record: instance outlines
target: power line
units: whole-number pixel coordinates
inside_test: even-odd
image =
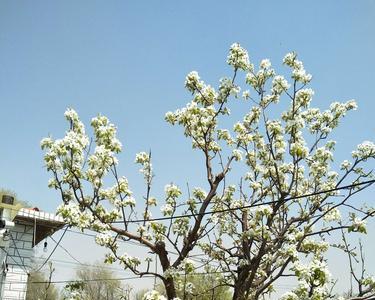
[[[153,276],[146,275],[141,277],[139,276],[122,277],[116,278],[100,278],[84,279],[68,280],[46,281],[33,281],[29,283],[34,284],[45,284],[49,283],[54,284],[58,284],[76,282],[87,282],[108,281],[120,281],[137,279],[144,278],[154,278],[154,276]],[[192,273],[188,275],[190,276],[197,276],[216,275],[221,274],[232,273],[232,271],[214,271],[210,272],[206,272]],[[290,287],[294,287],[294,285],[282,284],[280,284],[276,286]]]
[[[137,279],[144,278],[154,278],[154,276],[150,276],[146,275],[147,276],[134,276],[130,277],[112,278],[97,278],[93,279],[75,280],[70,280],[48,281],[38,281],[28,282],[31,284],[59,284],[77,282],[86,282],[109,281],[120,281]],[[61,241],[64,235],[67,230],[67,226],[63,233],[52,252],[51,253],[42,266],[37,270],[35,271],[37,272],[45,265],[47,261],[54,261],[79,265],[85,265],[93,267],[92,265],[65,261],[61,260],[54,260],[50,259],[50,258],[57,247]],[[190,274],[188,275],[196,276],[200,276],[216,274],[232,273],[234,271],[212,271],[210,272],[203,272]],[[12,283],[24,283],[22,282],[16,282],[12,281]],[[0,248],[6,253],[7,253],[4,248]],[[40,257],[35,257],[35,258],[39,259],[43,259]],[[103,268],[107,268],[109,267],[105,267]],[[113,269],[115,268],[110,268]]]
[[[134,276],[130,277],[110,278],[101,278],[85,279],[79,280],[81,279],[73,280],[67,280],[51,281],[50,283],[63,283],[78,282],[76,281],[83,282],[87,282],[108,281],[119,281],[135,279],[146,278],[154,278],[154,276],[144,275],[146,276]],[[202,276],[212,274],[218,274],[229,273],[232,271],[219,271],[215,272],[203,272],[190,274],[188,275],[197,276]],[[50,282],[48,281],[34,281],[30,283],[39,284],[48,283]]]
[[[133,241],[131,240],[126,241],[121,239],[119,239],[118,242],[129,244],[144,248],[148,248],[147,246]],[[73,233],[95,238],[96,236],[97,235],[93,234],[82,232],[71,230],[68,229],[67,231]],[[194,254],[188,257],[198,262],[202,262],[201,260],[197,259],[194,258],[196,257],[205,256],[205,254],[201,253],[203,254]],[[168,253],[175,255],[179,255],[178,253],[170,250],[167,250]]]
[[[65,232],[69,232],[95,238],[97,234],[92,234],[78,231],[70,230],[68,225],[65,229],[64,233],[65,235]],[[125,240],[119,239],[118,242],[129,244],[145,248],[149,248],[147,246],[133,241],[131,240]],[[74,260],[80,264],[82,263],[77,259],[65,248],[59,243],[60,244],[56,244],[61,248]],[[194,257],[200,256],[204,256],[204,254],[196,254],[188,257],[194,260]],[[57,227],[53,225],[43,224],[43,226],[52,228],[56,228]],[[180,255],[176,252],[170,251],[167,252],[176,255]],[[52,236],[48,236],[56,243],[57,243]],[[203,261],[199,260],[195,259],[196,262],[201,262]],[[17,210],[15,209],[9,208],[11,209],[9,210]],[[30,212],[30,216],[32,215]]]
[[[18,248],[12,234],[10,232],[9,234],[11,238],[16,251],[19,258],[22,264],[23,268],[23,269],[26,273],[27,275],[28,273],[28,271],[21,256]]]
[[[214,211],[208,211],[201,213],[180,215],[167,217],[163,217],[150,219],[146,219],[128,220],[127,223],[137,223],[147,221],[151,222],[152,221],[172,220],[173,219],[186,218],[206,215],[218,213],[221,213],[238,210],[262,206],[265,205],[273,204],[277,201],[270,201],[266,202],[259,203],[246,205],[239,207],[228,208],[220,210]],[[309,197],[341,190],[346,189],[357,187],[358,186],[375,184],[375,180],[369,180],[367,181],[361,182],[339,187],[307,194],[286,198],[282,201],[287,202],[293,200]],[[68,227],[66,227],[63,234],[60,239],[51,253],[49,257],[50,257],[59,245],[63,237],[68,229]],[[145,246],[140,244],[133,241],[126,241],[120,240],[118,241],[127,242],[139,246]],[[95,237],[95,235],[91,234],[84,233],[68,230],[72,232]],[[115,221],[114,223],[122,223],[122,221]],[[48,259],[47,260],[42,266],[44,266]],[[54,225],[49,227],[55,227]],[[173,253],[177,255],[179,254]]]
[[[49,256],[43,264],[43,265],[36,270],[37,271],[41,270],[45,264],[49,261],[54,261],[50,259],[50,258],[55,250],[56,250],[57,245],[58,246],[64,250],[72,259],[76,261],[76,263],[72,262],[69,262],[65,261],[65,263],[68,263],[77,265],[88,266],[93,266],[89,264],[85,264],[81,262],[72,255],[66,248],[61,245],[61,241],[63,236],[66,232],[69,232],[83,235],[91,237],[96,237],[94,236],[96,235],[87,233],[70,230],[66,227],[63,234],[58,242],[51,236],[50,237],[56,244],[55,248],[53,250]],[[203,260],[195,257],[202,256],[206,256],[203,254],[195,254],[187,257],[198,263],[202,263],[205,261]],[[124,243],[129,243],[136,246],[147,247],[143,245],[132,241],[128,241],[120,240],[118,241]],[[105,267],[105,268],[118,271],[124,271],[124,269]],[[177,252],[169,251],[168,252],[174,255],[179,255]],[[36,259],[44,259],[40,257],[39,257]]]
[[[40,271],[49,260],[55,251],[62,240],[62,239],[64,236],[66,232],[68,227],[66,227],[58,242],[56,244],[54,248],[49,255],[42,265],[36,270],[36,272]]]
[[[212,211],[208,211],[200,213],[195,213],[180,215],[166,217],[162,217],[149,219],[145,219],[127,220],[127,223],[137,223],[159,221],[171,220],[175,219],[188,218],[208,215],[227,212],[257,207],[276,203],[281,200],[276,201],[270,201],[259,203],[252,204],[236,207],[228,208],[220,210]],[[370,180],[362,182],[334,188],[330,189],[302,195],[290,197],[283,199],[284,202],[288,202],[292,200],[295,200],[319,195],[336,191],[352,188],[363,185],[370,185],[375,183],[375,178],[374,180]],[[115,221],[111,224],[118,224],[123,223],[123,221]]]
[[[82,263],[77,259],[64,247],[59,243],[51,236],[50,237],[55,243],[56,244],[62,249],[74,260],[79,264],[82,265],[84,264]]]
[[[57,284],[67,283],[78,282],[88,282],[107,281],[122,281],[127,280],[140,279],[140,277],[138,276],[134,276],[132,277],[112,278],[97,278],[93,279],[77,280],[68,280],[50,281],[33,281],[29,283],[34,284],[48,284],[46,283]],[[155,276],[144,276],[141,278],[152,278]],[[11,283],[16,283],[14,282],[13,282]]]
[[[128,223],[138,223],[146,221],[150,222],[153,221],[160,221],[177,219],[182,218],[189,218],[199,216],[209,215],[217,213],[221,213],[256,207],[272,204],[278,201],[268,201],[266,202],[253,204],[230,208],[214,211],[208,211],[201,213],[193,214],[195,213],[167,217],[163,217],[150,219],[145,219],[129,220]],[[375,180],[370,180],[368,181],[362,182],[344,186],[316,192],[308,194],[285,198],[282,202],[286,202],[303,198],[315,196],[336,191],[357,187],[358,186],[375,184]],[[84,265],[74,258],[69,252],[69,251],[62,247],[60,244],[65,234],[68,230],[68,227],[66,227],[58,242],[57,242],[52,238],[56,245],[53,250],[45,261],[42,265],[37,271],[38,271],[48,262],[58,246],[59,246],[81,265]],[[93,279],[79,280],[78,281],[88,282],[103,281],[121,281],[126,280],[139,279],[141,276],[132,276],[134,277],[114,278],[99,278]],[[51,283],[55,284],[76,282],[77,280],[63,280],[59,281],[52,281],[48,282],[44,281],[40,281],[30,282],[33,284],[42,284]],[[214,272],[200,273],[190,274],[196,276],[203,275],[223,273],[227,273],[232,271]],[[85,235],[95,237],[95,235],[93,234],[82,233],[70,230],[68,231],[72,232]],[[136,245],[140,246],[140,244],[131,241],[127,241],[119,240],[122,242],[127,242]],[[140,278],[154,278],[154,276],[144,276]],[[116,221],[112,223],[122,223],[122,221]],[[55,225],[50,227],[56,227]]]
[[[150,219],[146,219],[128,220],[127,223],[138,223],[146,221],[150,222],[155,221],[171,220],[175,219],[186,218],[208,215],[217,213],[221,213],[243,209],[251,208],[266,205],[273,204],[278,201],[270,201],[266,202],[246,205],[240,207],[236,207],[230,208],[214,211],[208,211],[201,213],[180,215],[167,217],[163,217]],[[339,187],[307,194],[286,198],[282,201],[287,202],[293,200],[309,197],[341,190],[346,189],[357,187],[358,186],[375,184],[375,180],[370,180],[362,182]],[[61,241],[68,229],[67,226],[64,231],[56,245],[53,250],[43,264],[39,267],[37,271],[39,271],[48,261],[55,251],[58,246],[59,246]],[[122,241],[131,243],[135,245],[141,245],[137,243],[132,241]],[[115,221],[114,223],[122,223],[122,221]],[[90,234],[81,233],[80,234],[88,235]],[[65,250],[70,255],[69,251]],[[54,225],[50,227],[55,227]],[[94,234],[90,236],[95,236]],[[74,231],[72,232],[79,233]]]
[[[137,223],[159,221],[171,220],[175,219],[188,218],[207,215],[227,212],[256,207],[273,204],[281,200],[277,200],[275,201],[268,201],[260,203],[251,204],[219,210],[213,211],[208,211],[201,213],[195,213],[178,215],[174,216],[145,219],[127,220],[127,223]],[[289,197],[282,200],[285,202],[288,202],[292,200],[295,200],[319,195],[337,191],[341,190],[348,189],[364,185],[371,185],[375,183],[375,179],[370,180],[343,186],[334,188],[301,195]],[[122,224],[123,220],[119,221],[114,221],[110,224]],[[58,226],[49,225],[45,227],[57,228]],[[34,216],[31,212],[29,216]],[[17,209],[10,208],[10,210],[15,210]],[[27,212],[23,211],[24,214],[27,214]]]
[[[1,250],[5,252],[6,256],[6,261],[9,256],[14,262],[15,264],[16,265],[22,269],[23,269],[23,266],[22,266],[17,262],[13,256],[9,255],[9,253],[2,247],[0,247]]]
[[[69,263],[79,265],[87,266],[91,266],[93,265],[83,263],[81,262],[72,255],[66,248],[61,245],[61,237],[59,242],[57,242],[51,235],[50,237],[56,244],[56,245],[52,252],[56,251],[56,246],[58,246],[64,250],[71,258],[77,262],[78,263],[69,262],[65,261],[65,263]],[[68,232],[82,235],[95,238],[96,236],[97,235],[93,234],[82,232],[72,230],[68,229],[70,227],[66,227],[64,233]],[[194,254],[190,256],[187,257],[194,261],[198,263],[202,263],[205,261],[203,260],[195,257],[205,256],[205,254]],[[137,243],[133,241],[129,241],[121,240],[121,239],[117,241],[126,244],[130,244],[144,248],[148,248],[145,245]],[[52,260],[47,258],[43,265],[36,270],[37,271],[41,270],[45,264],[49,261],[59,261],[57,260]],[[106,267],[106,268],[117,271],[124,271],[124,269]],[[168,250],[168,253],[175,255],[180,255],[176,252]],[[44,260],[44,258],[40,257],[35,257],[35,258]],[[62,261],[60,260],[60,262],[64,262]],[[49,257],[50,258],[51,254]]]
[[[108,270],[124,272],[126,270],[119,268],[115,268],[106,266],[90,264],[88,263],[79,263],[72,261],[55,259],[51,259],[48,261],[50,261],[57,264],[67,264],[79,266],[84,266],[96,269],[108,269]],[[44,262],[45,258],[43,257],[34,257],[34,259],[41,260],[43,260]],[[128,272],[130,274],[134,274],[129,272]],[[68,267],[67,265],[66,267]]]

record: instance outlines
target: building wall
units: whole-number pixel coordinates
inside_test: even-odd
[[[32,240],[33,242],[33,225],[17,224],[10,230],[11,238],[9,235],[9,248],[6,250],[8,254],[7,257],[8,271],[0,275],[0,281],[2,286],[0,291],[3,290],[2,300],[24,300],[26,297],[28,275],[27,274],[30,268],[31,262],[31,257],[33,257]]]

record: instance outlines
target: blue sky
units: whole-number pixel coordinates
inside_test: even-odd
[[[183,87],[185,75],[192,70],[198,70],[204,80],[216,86],[219,78],[230,73],[225,63],[228,48],[235,41],[248,49],[252,61],[256,63],[263,58],[269,58],[278,69],[282,58],[289,51],[297,51],[306,68],[314,77],[312,87],[315,91],[315,105],[324,109],[334,100],[346,101],[353,98],[358,101],[359,109],[346,118],[335,136],[338,142],[337,160],[348,157],[352,149],[363,140],[375,140],[374,102],[375,72],[375,2],[371,0],[352,1],[133,1],[11,1],[1,0],[0,5],[0,99],[1,109],[0,186],[13,190],[23,199],[47,211],[54,211],[59,202],[58,194],[47,189],[48,175],[43,167],[42,153],[38,142],[45,136],[61,137],[66,129],[63,113],[68,106],[76,109],[86,124],[98,113],[106,115],[119,127],[119,136],[124,146],[124,153],[120,156],[122,173],[128,177],[134,190],[140,194],[144,190],[134,162],[135,152],[152,149],[156,176],[155,193],[161,193],[165,184],[172,181],[184,186],[187,181],[198,184],[202,176],[200,156],[191,152],[190,145],[183,137],[180,129],[168,126],[163,119],[165,112],[181,107],[190,100]]]
[[[133,162],[136,151],[152,149],[157,177],[162,182],[188,180],[195,174],[187,160],[196,162],[197,156],[191,157],[190,146],[181,135],[181,131],[170,127],[163,120],[164,112],[183,106],[190,98],[183,88],[184,77],[190,70],[198,70],[205,81],[215,86],[219,78],[230,73],[225,61],[229,46],[234,42],[239,42],[248,49],[252,60],[256,62],[263,58],[270,58],[277,67],[284,54],[292,50],[298,52],[306,67],[314,76],[315,104],[325,109],[332,100],[358,99],[359,110],[346,119],[337,137],[345,154],[363,139],[374,139],[375,127],[372,116],[375,106],[373,98],[375,59],[373,55],[375,43],[375,2],[327,1],[237,1],[236,5],[222,1],[192,1],[188,3],[163,1],[109,1],[36,1],[30,2],[0,1],[0,96],[3,125],[0,130],[1,186],[12,189],[22,198],[46,210],[54,210],[58,202],[56,194],[46,188],[47,174],[43,168],[42,153],[39,148],[40,139],[49,134],[60,138],[65,130],[63,113],[67,107],[74,107],[86,123],[98,113],[106,114],[119,128],[119,135],[124,145],[124,153],[121,157],[125,173],[132,177],[136,170]]]

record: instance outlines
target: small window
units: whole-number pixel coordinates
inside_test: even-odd
[[[7,204],[13,205],[14,201],[14,197],[9,195],[2,195],[2,203]]]

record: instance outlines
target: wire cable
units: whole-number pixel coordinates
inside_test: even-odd
[[[61,243],[58,243],[51,235],[50,237],[55,243],[56,244],[63,250],[75,261],[80,265],[84,265],[84,264],[74,257],[66,248],[61,245]]]
[[[62,240],[68,228],[68,226],[67,226],[64,231],[59,240],[56,244],[54,248],[49,255],[42,265],[36,270],[36,272],[40,271],[45,265],[49,260],[55,251]]]
[[[85,279],[79,280],[81,279],[73,280],[63,280],[51,281],[50,283],[57,284],[61,283],[82,282],[87,282],[108,281],[122,281],[127,280],[138,279],[141,277],[137,276],[132,276],[128,277],[110,278],[99,278]],[[214,271],[212,272],[202,272],[189,274],[189,275],[194,276],[204,276],[209,275],[231,273],[231,271]],[[32,284],[43,284],[48,283],[50,282],[48,281],[33,281]],[[154,276],[145,275],[140,278],[154,278]],[[294,285],[282,284],[279,285],[285,287],[287,286],[294,287]]]
[[[27,274],[29,273],[26,266],[25,265],[23,260],[21,256],[18,248],[12,234],[9,231],[9,234],[11,238],[16,251],[19,258],[22,264],[23,268],[23,269],[26,273]]]
[[[15,260],[13,256],[9,255],[9,253],[2,247],[0,247],[1,250],[5,252],[7,256],[6,255],[6,259],[9,257],[10,258],[14,261],[15,265],[16,265],[22,269],[24,268]]]
[[[181,218],[194,217],[202,215],[207,215],[211,214],[220,213],[242,209],[251,208],[271,204],[275,203],[275,201],[270,201],[266,202],[253,204],[237,207],[230,208],[214,211],[207,211],[202,213],[181,215],[166,217],[156,218],[145,220],[146,219],[130,220],[127,222],[137,223],[147,221],[157,221],[177,219]],[[318,195],[332,192],[345,189],[353,188],[358,186],[375,184],[375,180],[369,180],[362,182],[348,185],[334,188],[330,189],[302,195],[286,198],[282,201],[286,202],[289,201]],[[69,227],[66,227],[62,235],[50,255],[46,260],[42,266],[37,270],[39,270],[46,264],[48,260],[59,245],[63,237],[67,231]],[[96,236],[92,234],[82,233],[78,232],[69,230],[69,231],[89,236]],[[121,241],[130,243],[139,246],[141,244],[131,241],[125,241],[119,240]],[[122,223],[122,221],[116,221],[115,223]],[[68,251],[65,249],[66,253]]]
[[[172,216],[167,217],[163,217],[148,219],[144,219],[128,220],[127,223],[141,223],[145,221],[151,222],[156,221],[161,221],[177,219],[186,218],[209,215],[213,214],[239,210],[245,209],[262,206],[276,203],[277,201],[268,201],[266,202],[258,203],[224,209],[215,211],[208,211],[200,213],[196,213]],[[370,185],[375,183],[375,178],[374,180],[370,180],[358,183],[348,185],[320,191],[308,194],[290,197],[283,199],[284,202],[288,202],[292,200],[302,199],[303,198],[310,197],[332,192],[351,188],[364,185]],[[111,224],[122,224],[124,221],[115,221]]]
[[[275,201],[269,201],[241,206],[229,208],[224,209],[215,211],[208,211],[201,213],[195,213],[178,215],[174,216],[145,219],[126,220],[129,223],[137,223],[159,221],[171,220],[175,219],[188,218],[207,215],[245,209],[267,205],[273,204],[281,200],[277,200]],[[343,186],[334,188],[301,195],[293,196],[283,199],[284,202],[288,202],[292,200],[295,200],[319,195],[352,188],[364,185],[371,185],[375,183],[375,179],[370,180]],[[115,221],[111,222],[111,224],[122,224],[123,220]],[[49,225],[51,226],[47,226],[53,228],[58,228],[58,226]],[[27,215],[27,212],[23,211],[23,213]],[[31,213],[30,211],[30,216],[35,216]],[[16,210],[15,208],[10,210]]]
[[[36,284],[44,284],[48,283],[55,284],[67,283],[78,282],[88,282],[107,281],[120,281],[129,280],[138,279],[141,277],[137,276],[132,276],[132,277],[112,278],[97,278],[93,279],[77,280],[63,280],[47,282],[48,281],[34,281],[29,283]],[[154,276],[144,276],[141,278],[154,278]]]
[[[171,220],[175,219],[186,218],[194,217],[226,212],[233,211],[261,206],[266,205],[273,204],[278,201],[269,201],[265,202],[259,203],[230,208],[214,211],[208,211],[201,213],[180,215],[167,217],[163,217],[150,219],[145,219],[129,220],[128,223],[138,223],[146,221],[150,222],[155,221]],[[332,192],[347,189],[353,188],[358,186],[367,185],[372,185],[375,181],[375,180],[370,180],[366,181],[343,186],[325,190],[303,195],[296,196],[290,197],[283,199],[284,202],[305,198]],[[55,251],[59,245],[61,241],[68,229],[68,225],[64,231],[59,240],[56,244],[53,250],[45,261],[37,270],[38,271],[43,268]],[[122,223],[122,221],[116,221],[112,224],[118,223]],[[139,243],[132,242],[137,245]],[[55,227],[54,225],[50,227]]]
[[[88,263],[79,263],[72,261],[56,259],[50,259],[49,261],[54,263],[57,264],[67,264],[71,265],[89,267],[95,269],[104,269],[114,271],[123,272],[126,270],[119,268],[109,267],[100,265],[96,265]],[[34,259],[41,260],[43,260],[44,262],[45,258],[43,257],[34,257]],[[65,266],[70,268],[72,267],[70,266]],[[132,274],[134,273],[127,272],[127,273]]]

